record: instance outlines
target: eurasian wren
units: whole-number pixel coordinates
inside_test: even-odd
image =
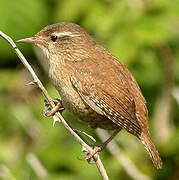
[[[24,42],[33,43],[39,46],[44,52],[47,57],[48,61],[49,76],[52,82],[58,91],[62,99],[62,103],[63,107],[79,119],[83,121],[87,126],[94,129],[99,127],[108,130],[114,130],[114,133],[110,139],[108,139],[101,149],[123,128],[140,139],[147,150],[155,166],[158,168],[162,168],[162,162],[156,149],[149,136],[149,131],[147,119],[148,119],[148,112],[146,106],[146,102],[136,81],[129,71],[120,61],[101,46],[97,44],[91,36],[78,25],[70,23],[58,23],[60,24],[49,25],[43,29],[33,37],[20,40],[20,42]]]

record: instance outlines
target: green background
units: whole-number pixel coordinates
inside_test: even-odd
[[[16,40],[31,36],[38,32],[46,25],[59,22],[70,22],[77,23],[85,29],[102,45],[109,51],[121,60],[130,70],[138,82],[147,101],[147,105],[149,112],[149,124],[151,136],[159,151],[163,161],[163,169],[158,170],[153,167],[152,163],[143,146],[138,139],[124,131],[120,132],[115,139],[120,149],[134,164],[139,171],[152,179],[167,179],[174,180],[179,178],[179,102],[179,0],[80,0],[14,0],[10,1],[0,0],[0,30],[7,34]],[[81,160],[84,156],[80,146],[72,136],[59,123],[52,127],[52,118],[43,118],[42,113],[44,102],[42,95],[36,87],[24,85],[31,81],[31,77],[7,43],[0,37],[0,179],[9,180],[13,179],[24,180],[48,179],[53,180],[100,179],[100,176],[95,165],[88,165],[87,162]],[[108,150],[104,150],[100,155],[106,169],[111,180],[126,179],[137,179],[133,176],[129,176],[126,169]],[[60,97],[49,81],[47,76],[36,57],[32,47],[25,44],[18,44],[18,46],[33,67],[52,97]],[[64,111],[63,115],[68,122],[75,128],[94,136],[97,140],[98,145],[101,141],[95,133],[96,132],[91,130]],[[34,159],[44,167],[42,173],[38,167],[34,169]]]

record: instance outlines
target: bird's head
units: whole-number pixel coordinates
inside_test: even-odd
[[[31,43],[35,44],[41,48],[42,49],[43,49],[47,57],[49,57],[52,55],[62,55],[60,54],[67,55],[76,53],[83,54],[79,52],[82,51],[87,50],[89,51],[90,46],[95,44],[93,40],[87,32],[82,29],[79,25],[71,23],[59,23],[57,24],[49,25],[42,29],[42,30],[32,37],[19,40],[17,41],[20,42]]]

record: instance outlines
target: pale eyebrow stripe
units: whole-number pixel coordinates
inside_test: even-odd
[[[71,32],[60,32],[58,33],[52,33],[55,35],[59,37],[67,36],[74,37],[78,36],[80,35],[74,34]]]

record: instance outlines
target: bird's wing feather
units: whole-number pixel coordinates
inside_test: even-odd
[[[138,134],[140,131],[140,126],[135,115],[135,103],[132,96],[127,87],[125,78],[116,65],[110,70],[106,71],[102,63],[98,64],[93,60],[87,59],[88,63],[84,62],[80,62],[80,66],[76,65],[76,71],[75,76],[71,77],[71,81],[74,87],[84,101],[86,103],[95,111],[100,114],[106,116],[116,124],[125,129],[133,134]]]

